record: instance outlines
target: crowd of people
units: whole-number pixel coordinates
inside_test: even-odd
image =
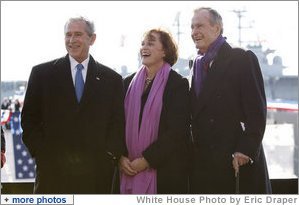
[[[96,61],[88,51],[97,39],[93,22],[83,17],[70,18],[64,26],[65,44],[67,52],[65,56],[33,67],[29,79],[21,116],[21,123],[23,131],[23,141],[36,161],[36,177],[33,193],[40,194],[108,194],[112,193],[133,194],[271,194],[271,188],[262,143],[266,122],[266,102],[263,81],[258,60],[253,52],[231,47],[223,35],[223,23],[221,15],[212,8],[203,7],[195,9],[191,22],[191,36],[198,53],[191,66],[190,74],[192,78],[191,83],[172,68],[178,58],[178,48],[170,33],[160,28],[154,28],[145,32],[140,46],[141,66],[136,72],[124,78],[108,67]],[[241,186],[236,190],[235,184],[240,181]]]

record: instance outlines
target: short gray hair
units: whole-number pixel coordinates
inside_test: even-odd
[[[213,25],[217,24],[220,25],[221,29],[220,34],[223,34],[223,23],[221,15],[215,10],[209,7],[201,7],[196,9],[195,8],[194,13],[196,13],[203,10],[207,10],[209,12],[210,16],[210,24]]]
[[[89,36],[92,36],[95,32],[95,27],[93,22],[84,17],[80,16],[81,17],[75,17],[71,18],[65,23],[64,30],[66,33],[66,29],[69,23],[74,22],[80,21],[85,22],[86,26],[86,31]]]

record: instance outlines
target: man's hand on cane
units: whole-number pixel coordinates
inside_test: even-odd
[[[237,175],[239,172],[239,167],[244,165],[250,162],[252,164],[253,162],[251,158],[246,155],[243,154],[239,152],[235,152],[232,156],[233,157],[232,164],[235,171],[235,177],[237,177]]]

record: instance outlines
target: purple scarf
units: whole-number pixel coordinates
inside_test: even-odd
[[[204,55],[198,55],[195,60],[193,73],[194,77],[194,81],[193,83],[196,95],[198,97],[200,93],[203,82],[205,80],[206,74],[207,69],[210,63],[216,56],[218,51],[221,46],[225,41],[225,39],[221,34],[209,47],[207,51]]]
[[[162,107],[162,100],[164,91],[168,78],[171,67],[168,63],[165,63],[157,73],[152,86],[147,100],[144,107],[141,124],[139,129],[139,120],[141,105],[141,99],[144,88],[146,76],[146,69],[143,65],[140,70],[136,73],[129,86],[125,99],[126,136],[126,142],[128,150],[128,158],[131,160],[141,157],[144,150],[157,139],[158,135],[159,124]],[[149,168],[133,176],[128,176],[121,172],[120,192],[123,194],[157,194],[156,170]]]

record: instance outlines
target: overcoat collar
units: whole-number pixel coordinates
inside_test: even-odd
[[[69,57],[68,54],[65,57],[61,58],[54,62],[55,72],[55,79],[54,83],[60,84],[62,91],[57,91],[60,92],[64,92],[65,98],[70,100],[72,104],[76,104],[81,107],[82,106],[92,99],[94,95],[94,88],[99,87],[99,84],[101,84],[103,80],[102,76],[103,74],[103,70],[99,68],[96,61],[94,60],[92,56],[90,56],[90,59],[88,65],[88,69],[82,97],[80,103],[77,102],[76,96],[75,89],[71,73]],[[98,97],[99,93],[97,93]]]
[[[223,80],[223,76],[225,73],[229,68],[229,63],[231,59],[231,58],[230,54],[232,49],[230,45],[229,44],[225,42],[221,47],[214,61],[213,60],[212,66],[207,70],[209,70],[206,78],[203,84],[203,86],[200,95],[196,97],[192,81],[191,86],[191,92],[192,114],[192,118],[195,118],[200,112],[209,102],[209,100],[217,91],[219,89],[220,81]],[[193,81],[193,77],[192,80]]]

